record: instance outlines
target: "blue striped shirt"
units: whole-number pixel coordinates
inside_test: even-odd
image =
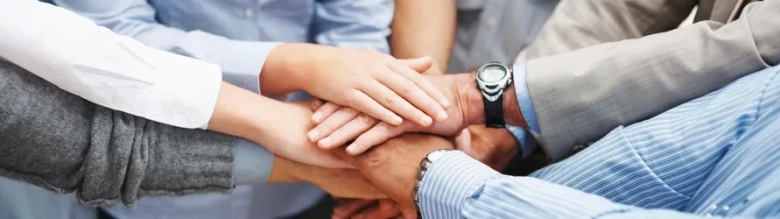
[[[529,177],[514,177],[503,175],[460,152],[450,152],[433,164],[426,173],[421,186],[420,201],[423,218],[687,218],[713,217],[734,218],[780,218],[780,133],[780,78],[775,78],[780,72],[780,67],[773,67],[744,77],[715,92],[681,105],[651,119],[625,127],[618,127],[589,148],[563,161],[535,172]]]

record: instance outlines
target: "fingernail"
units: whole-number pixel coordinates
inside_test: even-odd
[[[402,212],[402,213],[405,219],[406,218],[412,218],[416,217],[416,211],[411,209],[404,209]]]
[[[420,120],[422,124],[422,125],[427,126],[431,125],[432,123],[432,119],[428,116],[422,116]]]
[[[399,116],[395,116],[392,118],[392,122],[395,123],[392,125],[400,125],[403,121],[403,119]]]
[[[380,209],[384,210],[388,210],[392,208],[395,205],[391,202],[386,202],[382,201],[381,203],[380,201]]]
[[[316,122],[320,122],[320,121],[322,118],[322,114],[321,112],[317,112],[312,115],[312,120]]]
[[[318,142],[320,146],[325,147],[331,146],[330,145],[331,141],[332,141],[331,137],[327,137],[323,139],[322,139]]]
[[[446,120],[448,117],[447,113],[446,112],[442,110],[443,111],[439,111],[436,115],[437,119],[438,122],[442,122]]]
[[[446,109],[450,106],[450,102],[447,100],[449,99],[443,98],[439,100],[440,103],[442,107]]]
[[[346,149],[349,154],[355,155],[359,153],[358,150],[358,149],[357,145],[353,143],[354,144],[350,144],[347,148],[348,149]]]
[[[311,130],[307,135],[307,136],[310,140],[311,141],[316,141],[314,140],[318,137],[319,133],[319,130],[315,128],[316,129]]]

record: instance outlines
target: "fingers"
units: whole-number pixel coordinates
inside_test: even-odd
[[[328,118],[331,114],[335,112],[342,107],[337,104],[333,104],[335,103],[328,102],[323,105],[317,109],[314,109],[317,111],[313,113],[313,114],[311,118],[314,123],[319,123],[326,118]]]
[[[401,215],[400,209],[396,206],[391,205],[390,209],[382,209],[379,205],[375,205],[367,208],[359,212],[351,218],[356,219],[383,219],[394,218]]]
[[[419,117],[423,115],[412,115],[416,117],[409,118],[410,120],[415,121],[413,118],[421,118],[417,123],[424,126],[431,125],[426,121],[430,121],[428,118],[435,118],[436,121],[441,122],[445,121],[447,118],[447,114],[442,106],[431,96],[424,91],[410,78],[402,74],[397,74],[391,73],[383,75],[379,78],[380,82],[415,106],[414,111],[417,112],[421,111],[430,117]],[[416,74],[415,78],[422,78],[427,84],[427,80]],[[411,71],[410,69],[403,67],[398,67],[407,71]],[[399,112],[403,117],[408,118],[404,114]],[[422,118],[428,119],[428,120],[423,121]],[[406,73],[409,74],[415,74],[417,73]],[[421,122],[426,122],[425,125]]]
[[[333,215],[334,218],[349,218],[351,217],[360,211],[368,207],[377,203],[377,200],[349,199],[348,200],[342,201],[339,205],[334,208]]]
[[[440,91],[424,77],[408,68],[403,67],[405,66],[393,65],[389,65],[390,69],[395,72],[403,76],[412,81],[421,89],[431,97],[435,99],[444,109],[447,109],[450,105],[449,101],[444,94]]]
[[[348,107],[345,107],[340,109],[336,112],[331,115],[326,119],[320,123],[313,129],[306,134],[309,140],[313,142],[322,141],[326,142],[330,141],[328,137],[324,137],[330,135],[334,131],[340,128],[358,116],[359,112],[352,108]]]
[[[430,117],[407,101],[408,99],[403,98],[396,93],[402,89],[410,89],[408,90],[418,89],[414,84],[410,82],[402,88],[396,84],[401,82],[384,84],[380,83],[382,81],[366,86],[368,88],[361,90],[366,94],[384,106],[406,119],[425,127],[429,126],[433,121]],[[394,81],[409,81],[391,72],[389,72],[380,78],[398,78],[395,80],[384,80],[389,82]],[[426,95],[420,97],[413,97],[407,94],[405,95],[413,98],[415,102],[420,102],[436,103]],[[386,86],[394,86],[394,88],[389,88]],[[414,91],[405,91],[404,92],[410,93]],[[428,97],[428,101],[424,99]]]
[[[316,99],[315,97],[315,99],[311,101],[311,107],[312,111],[316,111],[325,104],[325,102],[319,99]]]
[[[431,68],[433,64],[433,60],[432,57],[428,56],[418,58],[414,59],[399,59],[398,61],[407,66],[420,73],[424,72]]]
[[[417,219],[417,213],[415,209],[411,208],[404,208],[406,209],[402,209],[401,212],[403,216],[404,219]]]
[[[346,152],[351,155],[357,155],[362,153],[374,146],[380,144],[393,137],[400,135],[409,130],[412,125],[411,123],[405,123],[400,126],[393,126],[386,123],[379,123],[361,135],[351,144],[346,148]]]
[[[391,199],[382,199],[380,200],[379,201],[379,205],[381,209],[387,210],[392,208],[395,204],[395,202]]]
[[[356,90],[348,106],[349,106],[359,111],[367,114],[382,121],[386,122],[390,124],[398,125],[402,123],[403,119],[399,116],[394,113],[370,97],[365,93]],[[383,95],[380,99],[384,99]]]
[[[379,122],[379,121],[365,114],[361,114],[340,128],[333,132],[327,137],[323,140],[327,139],[329,141],[319,141],[318,144],[319,147],[325,149],[331,149],[345,144],[349,141],[353,140],[371,128]]]

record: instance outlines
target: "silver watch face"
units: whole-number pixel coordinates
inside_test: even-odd
[[[491,66],[486,66],[478,75],[479,79],[486,82],[495,82],[499,81],[504,78],[507,73],[508,73],[506,69],[502,66],[497,65],[493,65]]]

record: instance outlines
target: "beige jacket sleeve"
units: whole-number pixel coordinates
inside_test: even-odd
[[[637,38],[674,29],[689,15],[699,0],[624,0],[610,1],[588,0],[562,0],[552,15],[542,28],[536,40],[518,55],[517,61],[522,62],[530,59],[568,52],[585,47],[604,43]]]
[[[725,25],[717,22],[702,22],[675,30],[634,39],[596,45],[571,52],[531,60],[527,62],[529,92],[536,111],[541,131],[542,146],[554,161],[571,155],[573,146],[595,141],[615,127],[633,123],[653,116],[682,103],[717,89],[734,80],[745,75],[778,63],[780,59],[780,18],[780,1],[765,1],[748,5],[739,20]],[[599,36],[607,38],[607,34],[588,32],[591,26],[577,26],[575,21],[584,21],[583,25],[625,26],[624,22],[632,22],[643,27],[632,27],[625,31],[619,31],[625,38],[638,37],[652,29],[673,24],[663,25],[649,21],[632,21],[618,14],[610,14],[604,7],[613,7],[596,0],[589,0],[587,4],[572,1],[566,2],[550,21],[570,19],[569,23],[582,30],[552,37],[585,37],[563,46],[553,46],[543,51],[565,51],[568,45],[598,43]],[[629,0],[634,16],[671,16],[675,14],[653,13],[635,7],[648,0]],[[597,16],[619,17],[620,22],[587,22],[587,19],[602,19]],[[595,10],[594,14],[582,18],[583,9],[575,13],[574,6]],[[679,3],[665,0],[667,10],[683,10],[684,6],[671,7]]]

